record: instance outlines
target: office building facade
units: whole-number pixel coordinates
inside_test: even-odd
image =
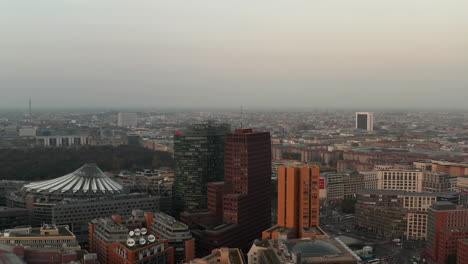
[[[128,227],[119,222],[114,219],[108,218],[93,219],[89,224],[90,248],[92,252],[97,253],[99,263],[118,264],[141,264],[145,263],[160,264],[174,264],[174,249],[170,247],[168,241],[145,229]]]
[[[374,120],[373,113],[369,112],[356,112],[356,124],[355,128],[369,131],[373,131],[373,126]]]
[[[217,124],[210,123],[206,124],[193,125],[185,131],[175,133],[174,138],[175,179],[174,184],[174,203],[176,214],[185,211],[195,212],[208,210],[207,197],[207,187],[209,182],[213,182],[222,181],[224,177],[224,148],[226,133],[230,132],[230,126],[226,124]]]
[[[246,246],[256,238],[260,238],[263,230],[271,226],[271,141],[269,132],[254,131],[244,127],[226,135],[226,147],[224,161],[224,181],[208,184],[208,202],[209,212],[198,214],[183,214],[183,221],[194,227],[192,231],[196,240],[197,252],[199,256],[204,256],[214,249],[224,246],[236,248]]]
[[[320,173],[319,168],[293,168],[279,167],[278,172],[278,226],[283,227],[292,228],[299,238],[316,235],[313,231],[311,234],[308,230],[319,227],[319,184]]]
[[[447,259],[450,255],[456,255],[459,244],[459,240],[466,239],[468,238],[468,209],[461,207],[449,202],[443,201],[434,204],[428,211],[428,223],[426,249],[427,256],[437,263],[444,264],[446,263]]]

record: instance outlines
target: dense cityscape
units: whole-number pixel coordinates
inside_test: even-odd
[[[230,1],[208,0],[187,1],[123,0],[0,0],[0,264],[468,264],[468,1],[450,0],[355,0],[351,1],[271,0]]]
[[[468,244],[468,112],[359,112],[343,111],[277,112],[240,110],[236,112],[152,112],[148,111],[128,112],[106,111],[99,112],[33,111],[30,104],[29,111],[5,111],[0,118],[0,148],[3,153],[0,187],[0,259],[5,263],[256,263],[466,263]],[[109,148],[111,152],[123,152],[124,158],[113,156],[110,161],[90,154],[95,152],[101,154]],[[6,168],[20,166],[22,171],[39,171],[20,178]],[[126,153],[139,156],[143,162],[125,158]],[[42,157],[24,156],[40,151]],[[53,162],[41,164],[49,155]]]

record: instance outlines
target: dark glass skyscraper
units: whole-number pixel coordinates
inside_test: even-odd
[[[224,153],[225,137],[226,133],[230,132],[230,126],[227,124],[219,124],[209,123],[193,125],[185,131],[181,132],[176,132],[174,136],[174,155],[176,166],[175,170],[174,197],[174,206],[177,214],[183,211],[195,212],[207,210],[207,184],[210,182],[222,181],[224,177]]]
[[[226,139],[224,161],[224,181],[213,182],[208,185],[208,207],[211,213],[195,214],[186,213],[182,214],[182,220],[192,227],[192,231],[196,240],[197,254],[201,256],[208,254],[213,249],[221,247],[237,247],[246,249],[254,239],[260,239],[263,231],[271,226],[271,140],[269,132],[255,131],[249,128],[241,128],[227,134]]]

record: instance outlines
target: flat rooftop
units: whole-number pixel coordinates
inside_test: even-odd
[[[4,231],[6,232],[0,233],[0,238],[6,238],[5,233],[8,232],[8,236],[11,237],[56,237],[63,236],[74,237],[74,235],[68,228],[68,226],[59,226],[55,229],[56,228],[45,229],[43,234],[41,234],[41,229],[40,227],[34,228],[28,227],[22,228],[8,229]],[[53,232],[58,230],[58,233]],[[46,232],[49,231],[51,232]]]

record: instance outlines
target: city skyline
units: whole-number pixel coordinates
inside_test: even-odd
[[[466,50],[468,19],[464,13],[468,4],[458,1],[402,1],[382,2],[363,0],[350,3],[297,1],[298,2],[252,1],[248,3],[229,3],[214,1],[191,3],[141,1],[138,5],[122,1],[73,1],[69,2],[45,1],[36,4],[23,1],[0,3],[0,28],[4,34],[0,56],[0,74],[0,108],[26,108],[29,96],[33,101],[33,109],[50,108],[150,108],[235,109],[242,105],[252,109],[316,108],[323,109],[351,109],[362,108],[367,111],[378,109],[466,109],[468,58]]]

